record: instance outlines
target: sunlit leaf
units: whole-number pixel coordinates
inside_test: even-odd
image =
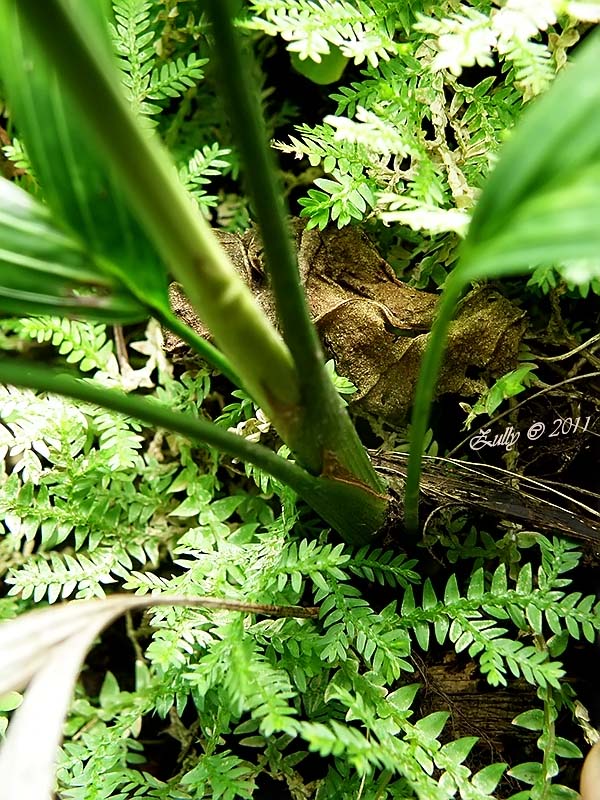
[[[597,258],[600,250],[600,151],[596,161],[581,165],[566,174],[556,175],[541,189],[526,196],[512,211],[509,221],[487,240],[481,240],[475,247],[464,266],[466,279],[499,277],[528,270],[540,264],[550,264],[562,261],[592,259]],[[600,113],[596,124],[600,131]]]
[[[10,108],[47,202],[55,218],[62,222],[81,239],[87,248],[102,258],[101,267],[120,281],[146,305],[166,311],[168,307],[167,272],[149,241],[132,215],[115,175],[99,156],[94,138],[31,34],[22,22],[18,3],[0,3],[0,72]],[[107,35],[101,20],[89,12],[99,7],[95,1],[77,8],[78,22],[89,38],[94,38],[100,50],[107,51]]]
[[[13,315],[32,314],[60,314],[77,315],[115,322],[129,322],[141,320],[148,316],[148,310],[121,283],[111,277],[107,268],[103,269],[98,260],[75,238],[54,222],[48,209],[24,191],[4,178],[0,178],[0,310]]]
[[[600,81],[598,77],[598,65],[600,58],[600,36],[597,31],[577,50],[574,64],[567,66],[548,93],[536,101],[517,127],[502,151],[501,158],[487,181],[474,213],[468,236],[469,244],[476,246],[497,236],[506,234],[515,215],[520,215],[523,203],[571,184],[572,178],[579,170],[592,168],[600,162]],[[559,229],[567,231],[570,224],[562,224]]]
[[[330,45],[329,53],[321,54],[319,61],[309,57],[302,59],[300,55],[296,52],[291,52],[290,55],[292,65],[299,73],[315,83],[321,85],[326,85],[338,81],[341,77],[348,63],[349,58],[343,54],[338,47],[334,45]]]

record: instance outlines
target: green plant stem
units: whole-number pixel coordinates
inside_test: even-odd
[[[307,375],[317,373],[322,359],[320,343],[311,320],[299,274],[297,262],[287,218],[283,189],[278,178],[273,156],[267,145],[267,133],[260,110],[260,96],[252,79],[253,63],[236,32],[232,21],[234,3],[229,0],[205,0],[204,4],[211,22],[214,39],[213,55],[218,65],[217,78],[227,105],[227,109],[242,161],[246,186],[261,230],[264,259],[267,267],[283,336],[289,348],[302,380],[306,380]]]
[[[252,80],[252,63],[234,30],[233,15],[235,3],[230,0],[205,0],[215,42],[214,55],[219,65],[218,76],[240,152],[248,189],[262,234],[263,251],[283,337],[293,358],[298,374],[303,412],[303,418],[300,425],[306,446],[300,451],[305,462],[315,473],[347,471],[374,489],[381,490],[382,485],[362,445],[325,368],[321,346],[310,316],[287,220],[284,196],[272,155],[267,145],[267,136],[260,110],[260,98]]]
[[[295,463],[282,458],[267,448],[223,429],[215,424],[171,409],[157,401],[106,388],[87,380],[82,380],[43,366],[20,363],[16,359],[0,358],[0,382],[42,391],[55,393],[104,407],[138,419],[148,424],[178,432],[200,443],[209,445],[235,458],[253,464],[289,486],[347,541],[354,544],[363,544],[369,541],[373,534],[384,525],[387,511],[387,495],[367,490],[361,484],[313,476]]]
[[[225,430],[213,423],[178,412],[172,411],[169,407],[154,400],[103,387],[88,380],[79,379],[40,365],[20,363],[13,359],[0,358],[0,382],[58,394],[107,408],[141,420],[151,425],[172,430],[216,448],[232,457],[252,463],[295,489],[300,485],[305,472],[293,463],[282,458],[266,448]]]
[[[313,500],[308,500],[307,483],[298,489],[298,473],[282,479],[299,492],[329,522],[345,536],[357,529],[373,534],[381,525],[387,504],[382,485],[328,377],[316,384],[314,396],[299,387],[298,373],[289,350],[265,316],[178,180],[167,153],[155,138],[139,127],[120,91],[115,67],[103,42],[69,0],[48,0],[42,14],[36,0],[4,0],[4,15],[9,26],[17,30],[20,19],[29,26],[80,111],[108,165],[115,170],[132,205],[166,264],[170,267],[222,351],[249,392],[270,418],[280,435],[310,470],[323,475],[323,483],[313,486]],[[310,404],[310,413],[305,415],[302,403]],[[247,454],[239,457],[258,464]],[[339,498],[331,500],[334,488]]]
[[[455,270],[446,280],[445,287],[439,303],[436,318],[431,331],[429,343],[423,357],[415,394],[411,425],[411,440],[407,468],[404,501],[404,524],[408,533],[414,535],[418,531],[419,495],[420,478],[423,452],[423,444],[427,430],[431,408],[447,339],[448,329],[454,315],[457,304],[466,286],[465,278]]]
[[[228,359],[215,347],[186,324],[173,313],[163,313],[156,318],[186,343],[211,366],[215,368],[234,384],[243,389],[244,387]]]
[[[38,0],[3,0],[15,15],[26,21],[76,103],[108,164],[115,168],[132,205],[164,260],[184,287],[187,295],[248,390],[274,423],[285,440],[289,442],[299,400],[297,375],[290,353],[275,330],[262,313],[248,288],[236,272],[209,227],[180,184],[166,152],[157,139],[142,130],[133,116],[120,89],[115,65],[74,4],[64,0],[47,0],[42,13]]]
[[[555,708],[553,701],[553,692],[550,687],[546,687],[542,692],[539,692],[544,704],[543,715],[544,713],[544,726],[545,740],[542,749],[543,753],[542,764],[542,782],[541,791],[538,796],[540,800],[548,800],[551,796],[551,782],[556,773],[556,730],[554,721],[556,717]]]

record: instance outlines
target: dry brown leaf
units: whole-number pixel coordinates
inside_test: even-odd
[[[421,362],[440,296],[414,289],[400,281],[363,232],[353,227],[306,231],[302,223],[295,221],[294,228],[297,244],[300,275],[317,329],[328,356],[334,358],[337,372],[352,381],[359,390],[350,401],[363,411],[395,424],[404,423],[413,398]],[[453,394],[469,397],[482,393],[492,381],[516,367],[519,347],[526,323],[523,312],[494,290],[484,286],[471,291],[461,302],[451,327],[436,395]],[[260,243],[252,230],[242,237],[220,232],[219,239],[239,272],[245,279],[268,317],[276,323],[272,300],[262,266]],[[171,299],[175,312],[204,337],[209,335],[177,284],[171,286]],[[167,332],[166,346],[171,352],[181,346],[180,340]]]

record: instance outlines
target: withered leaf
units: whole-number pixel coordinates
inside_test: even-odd
[[[351,399],[359,409],[394,424],[403,424],[411,404],[422,358],[426,347],[439,296],[412,288],[398,279],[366,235],[356,227],[307,231],[301,221],[294,220],[293,229],[297,244],[300,273],[314,321],[327,354],[335,360],[337,372],[352,381],[359,390]],[[453,394],[468,397],[483,392],[490,382],[516,366],[519,346],[526,325],[524,313],[495,290],[484,286],[473,290],[462,300],[450,330],[436,395]],[[228,233],[218,233],[222,245],[251,288],[264,311],[276,325],[276,318],[266,276],[262,268],[260,240],[253,230],[241,236]],[[209,335],[177,284],[171,286],[171,298],[174,309],[186,323],[205,336]],[[168,333],[165,346],[172,351],[181,345],[180,340]]]

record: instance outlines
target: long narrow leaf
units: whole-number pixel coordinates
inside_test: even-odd
[[[8,734],[0,752],[0,800],[10,800],[18,796],[22,800],[49,800],[53,788],[56,754],[61,739],[62,729],[76,678],[86,653],[96,636],[109,621],[110,617],[80,630],[60,645],[38,655],[39,665],[24,699],[10,726]]]
[[[483,240],[466,250],[459,271],[465,280],[476,280],[483,277],[492,278],[525,271],[539,264],[554,264],[569,260],[597,260],[600,256],[600,152],[597,161],[582,166],[546,185],[544,189],[524,199],[511,216],[509,224],[489,239]]]
[[[118,173],[119,185],[163,261],[183,285],[187,295],[248,390],[276,425],[281,435],[289,442],[296,422],[299,397],[297,375],[288,350],[273,327],[262,313],[250,292],[220,247],[206,222],[178,181],[174,167],[165,150],[154,136],[143,130],[131,111],[121,89],[114,59],[109,58],[102,31],[89,25],[81,11],[82,5],[65,0],[47,0],[42,9],[36,0],[4,0],[0,5],[0,45],[10,44],[14,31],[25,25],[59,76],[61,89],[68,93],[72,115],[51,116],[52,138],[57,146],[62,146],[61,126],[78,127],[85,131],[99,164]],[[133,292],[143,291],[147,276],[150,289],[143,296],[148,303],[161,302],[162,294],[154,299],[154,267],[143,262],[135,264],[127,263],[128,274],[122,276]],[[8,98],[19,106],[18,93],[25,80],[23,74]],[[3,60],[6,73],[11,71],[13,54]],[[34,118],[35,107],[30,104],[24,113]],[[35,122],[43,127],[46,121],[37,117]],[[56,193],[57,176],[53,175],[52,182]],[[35,138],[32,124],[28,136]]]
[[[87,250],[94,254],[95,263],[121,290],[115,294],[133,295],[146,309],[145,318],[151,313],[191,345],[193,349],[237,385],[243,386],[229,359],[214,346],[183,325],[170,311],[167,290],[167,271],[156,250],[130,211],[128,201],[122,188],[122,180],[102,155],[62,82],[26,27],[21,25],[21,16],[7,3],[0,7],[0,40],[4,32],[6,40],[0,50],[0,67],[8,89],[13,110],[47,199],[55,214],[82,238]],[[48,292],[42,302],[34,296],[9,293],[14,302],[3,306],[10,313],[48,313],[47,305],[51,306],[50,313],[72,313],[93,316],[80,298],[71,306],[62,302],[63,292]],[[109,42],[99,0],[76,7],[77,19],[110,65]],[[125,316],[112,313],[107,308],[107,313],[97,314],[100,318],[113,322],[129,321]],[[26,284],[30,276],[21,270],[21,284]],[[0,285],[10,286],[9,281],[0,277]],[[148,162],[147,171],[153,173],[152,163]],[[116,69],[112,79],[118,84]],[[119,310],[115,302],[111,307],[115,312]],[[161,177],[154,176],[158,185]]]
[[[102,268],[98,262],[80,242],[54,222],[49,211],[31,196],[4,178],[0,178],[0,311],[19,316],[24,313],[79,315],[114,322],[133,322],[145,319],[148,315],[147,308],[118,281],[111,277],[107,268]]]
[[[26,192],[4,178],[0,178],[0,311],[17,316],[25,314],[62,315],[96,319],[111,323],[130,323],[146,319],[151,312],[192,347],[202,357],[236,384],[241,385],[228,360],[212,345],[189,328],[169,310],[150,309],[115,276],[118,271],[54,221],[49,210]]]
[[[21,17],[13,3],[2,2],[0,6],[0,70],[13,113],[48,204],[54,215],[76,233],[90,250],[104,259],[103,266],[144,303],[155,309],[168,311],[167,271],[149,240],[130,212],[114,170],[99,157],[96,145],[80,118],[62,83],[26,26],[21,25]],[[103,39],[100,19],[88,12],[97,6],[95,1],[78,11],[78,18],[90,37],[101,43]]]
[[[476,246],[509,228],[514,214],[527,199],[546,190],[550,186],[557,186],[570,179],[574,172],[590,167],[600,159],[600,81],[597,68],[600,63],[600,31],[595,31],[577,50],[574,64],[568,65],[546,94],[536,101],[525,115],[504,147],[499,161],[486,183],[485,189],[477,205],[469,228],[467,241],[470,246]]]

